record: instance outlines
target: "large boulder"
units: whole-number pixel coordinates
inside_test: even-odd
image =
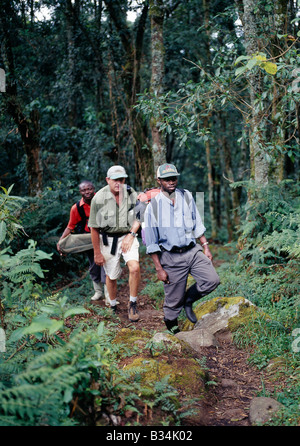
[[[260,425],[270,421],[275,414],[283,407],[282,404],[272,398],[268,397],[256,397],[251,401],[250,406],[249,418],[252,425]]]
[[[207,301],[199,303],[194,309],[194,311],[197,317],[198,321],[194,324],[187,320],[182,328],[185,331],[202,329],[214,334],[222,330],[228,330],[232,332],[236,330],[239,326],[244,324],[250,318],[256,318],[261,312],[257,307],[248,300],[243,297],[237,296],[239,297],[217,297]]]
[[[206,330],[200,329],[196,329],[198,330],[188,331],[186,332],[182,331],[176,334],[175,336],[179,339],[187,343],[197,352],[201,352],[201,347],[209,347],[214,346],[215,348],[218,344],[214,334]]]
[[[185,423],[190,424],[202,425],[206,423],[207,414],[205,409],[207,372],[194,357],[195,351],[189,344],[168,333],[157,333],[153,335],[143,330],[125,328],[118,331],[113,341],[117,348],[120,358],[119,365],[127,374],[133,386],[136,379],[141,387],[141,398],[145,398],[149,403],[150,424],[157,422],[160,416],[159,403],[166,405],[169,399],[176,407],[176,411],[183,417]],[[158,388],[163,388],[165,387],[166,396],[159,395]],[[170,413],[170,422],[173,423],[172,416]],[[150,409],[152,404],[156,410]],[[136,401],[137,409],[140,402]]]

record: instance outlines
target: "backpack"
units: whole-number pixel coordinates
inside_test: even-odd
[[[148,204],[151,200],[153,198],[159,193],[161,189],[156,187],[151,187],[153,188],[148,188],[146,189],[137,196],[137,200],[138,200],[141,202]]]
[[[86,225],[88,221],[88,217],[86,215],[84,211],[83,206],[80,206],[80,199],[76,204],[78,212],[81,218],[81,221],[77,223],[75,230],[76,233],[79,234],[87,233],[85,229]]]

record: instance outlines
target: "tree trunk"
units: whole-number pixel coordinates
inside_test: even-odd
[[[286,133],[284,127],[286,118],[282,101],[284,94],[283,88],[273,78],[272,102],[266,105],[260,96],[267,87],[264,83],[264,72],[257,70],[251,70],[249,74],[250,98],[252,110],[251,115],[250,150],[251,168],[251,175],[258,187],[265,186],[271,181],[282,181],[284,174],[284,154],[278,148],[283,148]],[[288,13],[288,0],[275,0],[272,10],[265,10],[263,4],[261,10],[257,11],[257,2],[253,0],[236,0],[245,32],[245,42],[247,55],[251,57],[259,51],[263,51],[276,61],[280,53],[284,51],[281,47],[281,41],[277,35],[287,33]],[[264,31],[262,23],[268,23],[271,32],[265,31],[266,38],[262,37]],[[272,154],[267,149],[267,144],[272,147]]]
[[[14,12],[9,1],[5,1],[2,5],[4,13],[0,15],[0,22],[4,39],[4,45],[0,48],[6,53],[3,58],[6,62],[6,70],[9,74],[7,81],[6,91],[3,95],[4,100],[8,113],[13,119],[17,126],[20,134],[27,159],[26,163],[28,178],[28,195],[35,196],[42,192],[42,184],[43,174],[40,156],[41,151],[40,140],[40,120],[38,110],[31,110],[29,117],[24,115],[18,94],[15,72],[15,66],[12,45],[10,22],[14,16]]]
[[[209,208],[211,220],[211,237],[216,240],[217,234],[217,221],[215,209],[214,190],[213,170],[212,166],[211,157],[210,143],[209,138],[205,141],[206,162],[207,166],[208,188]],[[208,118],[204,118],[204,127],[208,129],[209,127],[209,122]]]
[[[71,0],[66,0],[66,9],[65,13],[66,21],[67,52],[67,58],[68,66],[67,70],[68,78],[68,86],[67,90],[68,100],[68,127],[77,127],[77,100],[78,92],[76,78],[76,52],[75,39],[74,35],[76,15],[75,14],[75,8],[73,5]]]
[[[213,172],[213,168],[211,160],[211,150],[209,138],[207,138],[205,142],[206,162],[207,166],[208,186],[209,207],[211,222],[211,236],[213,239],[217,238],[218,229],[218,225],[216,213],[215,186]],[[212,71],[212,68],[210,52],[210,45],[209,14],[209,6],[206,0],[202,0],[202,5],[203,9],[205,30],[206,38],[205,44],[206,50],[206,57],[205,61],[207,66],[208,71]],[[204,128],[209,129],[210,127],[210,121],[211,116],[205,116],[203,124]]]
[[[102,11],[103,7],[102,4],[102,0],[95,0],[95,21],[97,30],[97,34],[96,45],[97,49],[95,53],[96,58],[95,62],[96,66],[95,73],[95,80],[96,100],[96,104],[97,114],[98,116],[103,109],[103,68],[102,53],[99,49],[101,48],[101,41],[100,41],[102,22],[101,24],[102,18]]]
[[[126,103],[126,110],[129,121],[129,126],[134,143],[135,171],[136,182],[135,186],[143,189],[153,184],[153,160],[151,148],[148,141],[146,128],[140,116],[136,113],[135,108],[137,95],[140,91],[140,67],[141,63],[143,39],[148,11],[148,2],[145,2],[143,10],[138,23],[136,36],[134,42],[126,22],[126,17],[120,14],[120,10],[116,4],[111,0],[105,0],[106,7],[110,17],[120,37],[125,54],[126,61],[123,65],[122,79]]]
[[[249,142],[250,148],[251,172],[251,176],[258,187],[267,185],[269,181],[269,169],[270,165],[264,149],[266,122],[266,112],[261,104],[258,104],[257,101],[260,97],[262,92],[262,74],[257,70],[251,70],[249,74],[250,101],[251,105],[250,128]],[[245,36],[245,43],[247,55],[251,57],[261,50],[261,46],[259,36],[257,20],[259,15],[255,13],[256,4],[255,0],[243,0],[242,4],[238,1],[240,16],[243,25]]]
[[[283,151],[279,152],[277,148],[284,146],[284,141],[287,137],[287,132],[285,129],[285,123],[287,118],[283,101],[285,94],[284,88],[277,82],[273,78],[273,90],[272,111],[271,120],[272,124],[271,129],[271,139],[273,142],[275,155],[272,163],[270,175],[273,180],[278,183],[284,179],[284,160],[285,159]],[[274,15],[269,19],[272,20],[274,32],[271,37],[271,54],[273,58],[277,58],[286,48],[281,48],[282,40],[278,39],[278,34],[287,34],[287,23],[288,19],[287,14],[288,4],[288,0],[277,0],[274,4]]]
[[[152,61],[151,92],[153,96],[158,97],[163,93],[164,65],[164,48],[163,35],[164,9],[163,0],[152,0],[150,3],[150,8],[149,13],[151,20],[151,39]],[[154,172],[156,172],[158,166],[166,162],[166,139],[164,134],[159,128],[157,124],[160,119],[159,117],[153,117],[150,122],[152,138],[152,150],[154,165]]]

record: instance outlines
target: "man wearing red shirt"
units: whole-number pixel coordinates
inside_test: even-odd
[[[95,193],[95,186],[89,181],[84,181],[79,186],[79,192],[82,197],[77,206],[77,203],[73,205],[70,212],[70,216],[68,224],[63,233],[60,240],[68,236],[72,232],[77,228],[77,232],[84,233],[89,233],[90,229],[88,226],[88,222],[90,214],[90,209],[91,201]],[[105,273],[103,267],[96,265],[94,261],[94,254],[93,250],[86,251],[89,262],[89,272],[92,280],[95,293],[90,300],[99,300],[102,296],[102,290],[101,283],[105,284]],[[63,254],[59,246],[59,241],[56,248],[61,255]],[[104,291],[107,299],[106,290],[104,284]],[[110,301],[105,303],[110,304]]]

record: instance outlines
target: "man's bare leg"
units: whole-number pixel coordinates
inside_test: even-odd
[[[129,271],[129,284],[130,296],[136,297],[138,292],[138,288],[140,283],[140,268],[139,264],[140,263],[135,260],[131,260],[127,262],[127,264]]]
[[[128,315],[130,320],[134,322],[138,321],[139,317],[136,306],[137,297],[139,284],[140,284],[140,269],[139,262],[135,260],[127,261],[127,265],[129,270],[129,282],[130,298]]]

